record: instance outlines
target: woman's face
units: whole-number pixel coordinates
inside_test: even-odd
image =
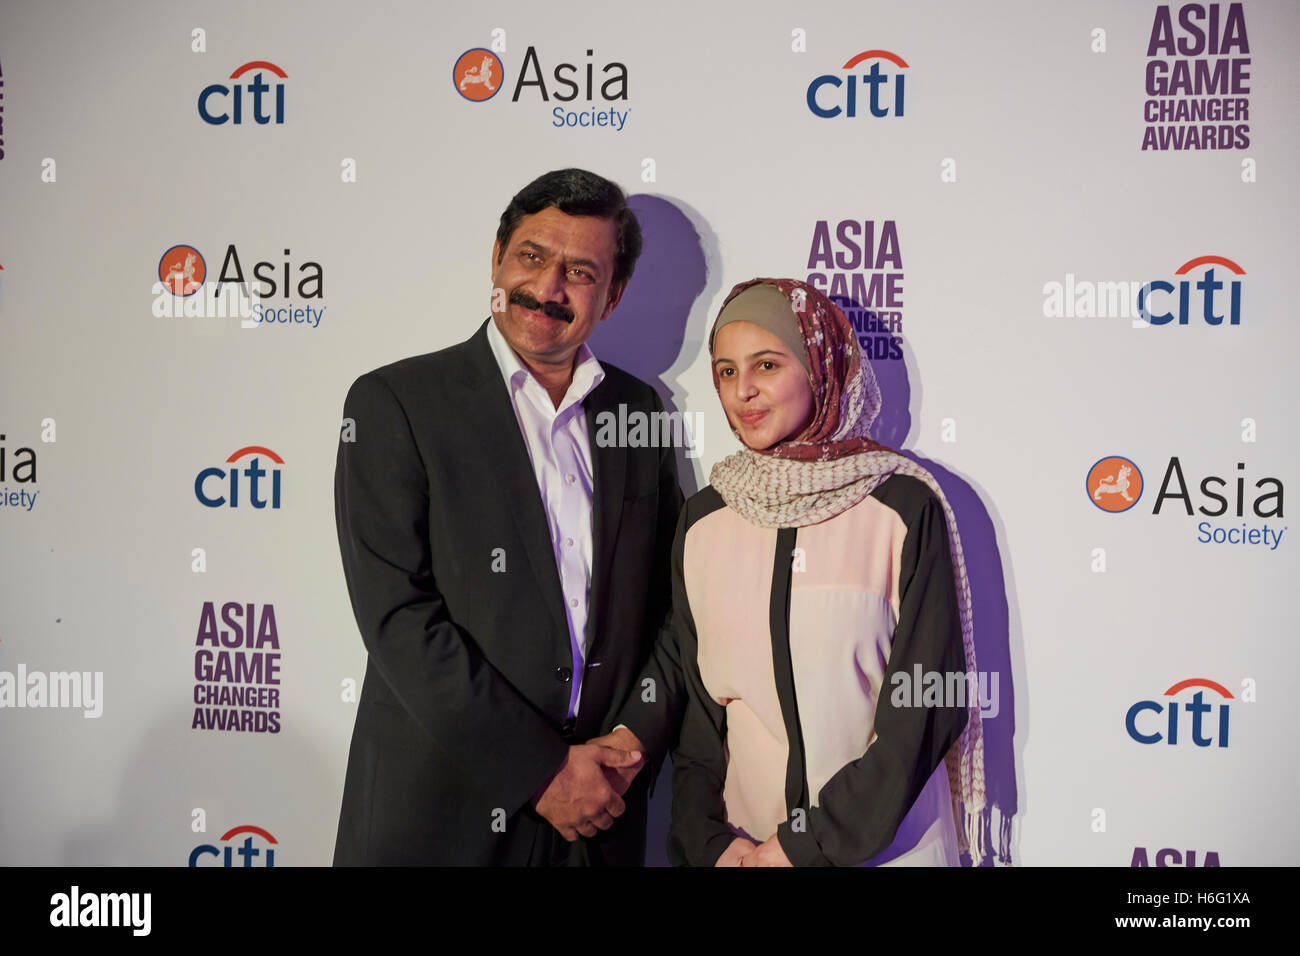
[[[723,325],[714,338],[714,369],[718,377],[720,398],[729,421],[747,447],[759,451],[801,433],[811,421],[814,411],[814,401],[808,377],[802,364],[776,335],[750,322],[736,321]]]

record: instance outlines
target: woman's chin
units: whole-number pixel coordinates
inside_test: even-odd
[[[741,431],[738,436],[743,444],[749,449],[755,451],[762,451],[767,450],[779,443],[781,439],[767,437],[760,435],[748,435]]]

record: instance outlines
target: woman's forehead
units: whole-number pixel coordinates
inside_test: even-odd
[[[715,339],[715,356],[719,359],[741,360],[761,352],[773,352],[789,357],[793,357],[788,347],[779,336],[759,325],[746,320],[738,320],[727,323],[717,333]]]

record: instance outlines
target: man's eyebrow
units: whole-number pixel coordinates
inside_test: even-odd
[[[750,354],[747,358],[750,360],[766,355],[772,355],[781,358],[789,357],[785,353],[777,350],[769,349],[763,349]],[[714,366],[721,362],[729,362],[735,364],[732,359],[720,356],[714,360]]]
[[[550,251],[544,246],[532,240],[526,239],[522,239],[520,242],[520,247],[527,247],[531,250],[534,250],[546,254]]]

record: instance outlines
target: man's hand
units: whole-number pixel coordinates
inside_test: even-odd
[[[556,774],[533,799],[534,808],[569,842],[576,841],[579,835],[590,837],[595,836],[598,829],[608,829],[626,808],[620,794],[606,778],[607,768],[622,768],[640,764],[644,760],[639,752],[630,753],[616,748],[590,744],[570,746],[568,755]]]
[[[781,847],[776,834],[774,835],[756,848],[743,858],[740,865],[748,867],[793,867]]]
[[[736,867],[745,865],[744,860],[756,850],[756,845],[751,841],[742,837],[736,837],[715,863],[715,867]]]
[[[628,728],[620,727],[601,737],[592,738],[588,743],[617,749],[630,753],[639,753],[643,755],[639,762],[619,767],[604,767],[605,778],[620,796],[624,794],[641,768],[645,766],[644,748],[638,737]]]

